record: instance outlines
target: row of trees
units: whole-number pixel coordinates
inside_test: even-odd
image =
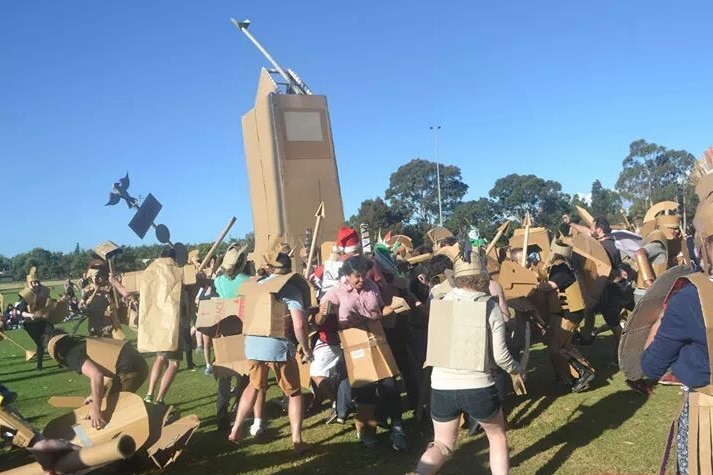
[[[11,258],[0,255],[0,271],[5,279],[17,281],[23,281],[32,265],[36,267],[41,278],[45,280],[63,279],[68,277],[79,278],[87,269],[87,264],[94,254],[92,250],[81,249],[78,243],[72,253],[53,252],[40,248],[35,248],[28,252],[21,253]],[[148,261],[158,257],[163,246],[159,244],[132,246],[123,246],[123,252],[115,259],[116,271],[125,272],[143,269]],[[222,243],[216,253],[223,253],[230,244],[235,243],[242,245],[247,244],[249,249],[254,248],[254,235],[250,233],[241,239],[231,237]],[[205,256],[213,243],[187,244],[188,250],[199,249],[201,255]]]
[[[559,182],[532,175],[511,174],[498,179],[485,197],[469,201],[462,201],[469,187],[462,180],[460,167],[449,165],[440,165],[442,212],[445,226],[455,230],[474,225],[487,237],[493,236],[498,225],[507,218],[519,223],[528,212],[536,225],[554,230],[559,226],[563,213],[572,214],[575,221],[574,205],[584,206],[595,216],[605,216],[614,224],[639,223],[650,206],[658,201],[669,200],[683,202],[689,223],[695,209],[696,199],[693,185],[687,180],[696,158],[685,150],[673,150],[641,139],[631,143],[614,190],[605,188],[597,178],[591,185],[591,200],[586,204],[580,196],[564,193]],[[426,231],[438,222],[438,199],[436,163],[418,158],[400,167],[392,174],[383,199],[379,197],[363,201],[358,211],[348,222],[355,227],[365,222],[374,230],[398,232],[408,234],[419,245]]]

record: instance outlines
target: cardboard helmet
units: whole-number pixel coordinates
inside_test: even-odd
[[[550,245],[550,250],[549,259],[550,263],[554,258],[554,255],[558,255],[569,260],[572,255],[572,247],[568,244],[557,239],[553,239]]]
[[[389,273],[395,276],[399,274],[396,264],[394,260],[391,252],[387,246],[383,244],[376,244],[374,248],[374,252],[373,257],[375,263],[380,269],[383,272]]]
[[[245,251],[247,250],[247,246],[238,247],[237,245],[231,245],[226,252],[223,258],[222,262],[220,266],[224,271],[229,272],[236,268],[236,267],[241,268],[245,264],[247,256],[246,257]]]
[[[50,339],[47,345],[47,349],[50,356],[53,360],[57,361],[56,352],[55,353],[57,343],[62,339],[68,336],[65,332],[61,334],[58,334],[50,338]]]
[[[27,284],[29,284],[36,281],[39,282],[40,278],[36,267],[32,266],[29,270],[29,271],[26,278],[27,282]]]
[[[460,255],[454,260],[454,277],[479,276],[489,276],[489,274],[484,257],[479,251],[474,249],[470,257],[470,262],[468,262]]]
[[[280,252],[273,256],[266,256],[266,263],[275,270],[275,273],[290,273],[292,266],[292,261],[289,255],[285,253]]]
[[[432,243],[434,245],[435,245],[442,240],[451,237],[455,237],[451,231],[444,227],[435,227],[429,230],[426,235]]]
[[[663,214],[656,217],[656,227],[658,228],[679,229],[681,225],[681,217],[678,215],[669,215]]]
[[[188,253],[187,263],[196,265],[201,263],[202,259],[201,260],[200,252],[198,249],[194,249]]]
[[[121,253],[122,249],[118,245],[111,241],[104,241],[98,245],[94,248],[94,252],[100,257],[105,260],[107,260]]]

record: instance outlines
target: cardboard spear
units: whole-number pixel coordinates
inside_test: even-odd
[[[19,348],[25,352],[25,360],[28,361],[33,357],[35,356],[36,352],[25,349],[24,347],[14,340],[9,337],[8,335],[3,332],[0,332],[0,340],[5,339],[6,339]]]
[[[525,216],[523,223],[524,225],[523,248],[521,263],[522,267],[527,267],[527,260],[528,252],[527,252],[529,236],[529,232],[531,224],[531,220],[530,215],[528,210]]]
[[[200,273],[206,266],[212,257],[216,250],[227,234],[237,219],[233,216],[229,221],[212,246],[202,261],[196,272],[196,273]]]
[[[324,202],[321,202],[319,206],[316,211],[315,215],[316,221],[314,231],[312,235],[312,242],[311,242],[307,260],[305,270],[305,278],[309,278],[309,274],[311,269],[311,266],[314,255],[316,244],[318,240],[319,233],[322,220],[326,217],[324,207]]]
[[[485,252],[485,256],[489,255],[492,250],[496,245],[498,241],[506,230],[510,222],[511,221],[507,220],[499,227],[494,237],[488,245]]]

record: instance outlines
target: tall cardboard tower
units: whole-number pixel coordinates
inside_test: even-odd
[[[313,94],[303,81],[290,69],[283,69],[248,31],[249,21],[232,21],[265,56],[274,68],[261,70],[254,107],[242,117],[242,127],[250,190],[254,226],[256,259],[267,252],[274,239],[281,234],[294,247],[304,243],[306,232],[315,226],[315,213],[321,202],[324,202],[326,216],[322,221],[320,236],[313,237],[320,242],[333,238],[344,221],[343,206],[326,96]]]

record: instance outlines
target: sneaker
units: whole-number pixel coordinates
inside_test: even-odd
[[[406,437],[403,429],[399,426],[394,426],[391,430],[391,434],[390,436],[392,444],[392,448],[397,452],[402,451],[406,451],[407,449]]]
[[[372,448],[376,446],[378,442],[376,438],[375,434],[371,434],[365,431],[361,432],[357,431],[357,438],[364,446],[368,448]]]
[[[146,403],[153,404],[154,402],[153,396],[149,394],[148,394],[144,397],[143,401]]]
[[[673,373],[669,372],[670,373],[667,373],[659,379],[658,384],[670,386],[682,386],[681,382]]]
[[[250,425],[249,432],[251,436],[255,437],[260,435],[264,433],[264,431],[263,427],[254,425]]]
[[[297,442],[299,443],[294,443],[293,448],[293,455],[298,456],[302,455],[315,449],[315,445],[313,444],[302,442]]]
[[[212,366],[210,365],[206,365],[206,367],[204,373],[207,376],[212,374]]]
[[[572,388],[573,393],[583,392],[589,389],[591,381],[595,378],[595,374],[587,370],[581,377],[576,380]]]
[[[338,418],[337,412],[335,408],[332,408],[329,413],[326,419],[325,420],[325,424],[330,424],[336,421]]]
[[[345,422],[346,418],[338,417],[337,417],[335,421],[337,423],[341,425],[345,424]]]

